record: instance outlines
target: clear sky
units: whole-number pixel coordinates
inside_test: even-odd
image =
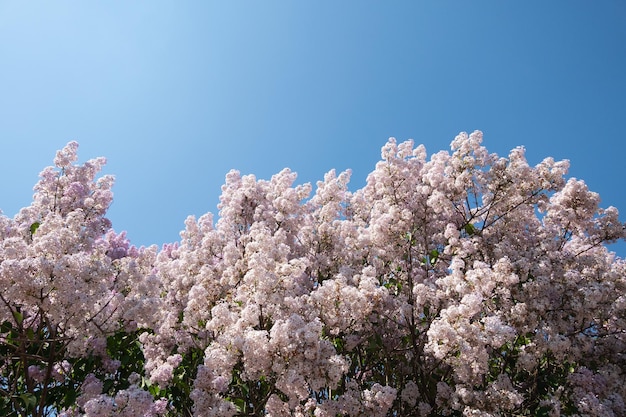
[[[232,168],[266,179],[286,166],[299,173],[299,183],[318,181],[330,168],[353,170],[352,189],[363,187],[388,137],[424,143],[430,154],[446,148],[459,131],[483,130],[485,147],[504,156],[517,145],[525,145],[529,161],[534,165],[547,156],[572,160],[571,176],[584,179],[591,189],[600,193],[603,206],[615,205],[626,215],[624,185],[626,178],[626,4],[623,0],[585,1],[305,1],[54,1],[28,2],[0,0],[0,207],[8,217],[29,204],[39,171],[52,163],[55,152],[71,140],[79,141],[80,161],[103,155],[109,160],[105,172],[116,175],[115,199],[109,215],[116,230],[125,230],[136,246],[177,241],[186,215],[215,212],[225,174]],[[614,249],[624,257],[626,250],[622,244]]]

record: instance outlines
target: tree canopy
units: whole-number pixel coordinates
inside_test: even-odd
[[[113,177],[98,175],[105,161],[102,157],[77,165],[77,142],[70,142],[41,174],[32,203],[12,218],[0,216],[0,414],[8,416],[478,416],[533,415],[626,416],[626,264],[604,245],[626,237],[616,207],[600,208],[599,197],[580,180],[566,177],[569,163],[548,158],[530,167],[520,146],[503,158],[486,150],[480,132],[458,134],[450,148],[427,157],[425,147],[390,139],[382,148],[381,157],[361,190],[349,190],[350,172],[329,172],[316,184],[295,185],[297,175],[286,168],[266,181],[231,170],[225,178],[217,220],[210,214],[187,218],[179,242],[137,248],[105,218],[112,199]]]

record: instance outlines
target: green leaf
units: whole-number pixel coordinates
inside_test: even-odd
[[[111,393],[115,385],[115,381],[110,379],[106,379],[103,383],[103,387],[102,389],[103,393]]]
[[[39,228],[40,224],[39,222],[33,222],[30,227],[30,231],[31,235],[34,235],[38,228]]]
[[[11,331],[13,327],[12,323],[9,321],[7,320],[3,322],[0,325],[0,333],[7,333]]]
[[[13,311],[12,313],[15,320],[18,325],[18,326],[22,324],[24,318],[22,314],[18,311]]]
[[[236,407],[239,413],[241,413],[245,412],[245,400],[241,398],[235,398],[230,401],[236,406]]]
[[[76,400],[78,395],[78,391],[71,389],[65,390],[65,394],[63,398],[63,403],[61,403],[65,405],[68,407],[74,404]]]
[[[337,351],[342,351],[345,345],[345,344],[344,340],[340,337],[334,337],[336,338],[332,339],[332,343],[333,345]]]
[[[236,384],[244,395],[248,396],[249,394],[250,389],[247,382],[246,382],[241,381]]]
[[[37,403],[37,399],[36,396],[30,393],[23,393],[18,397],[24,402],[26,410],[31,410],[35,407]]]
[[[440,254],[438,250],[436,249],[434,249],[429,252],[429,254],[430,264],[433,265],[436,263]]]
[[[26,332],[27,339],[32,341],[36,339],[35,333],[33,329],[32,328],[28,328]]]

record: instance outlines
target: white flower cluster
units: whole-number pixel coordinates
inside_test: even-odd
[[[111,199],[109,176],[95,180],[102,158],[75,167],[77,144],[71,143],[56,156],[57,168],[44,170],[32,204],[12,219],[0,218],[0,320],[54,349],[54,359],[33,359],[25,369],[32,387],[45,385],[47,365],[59,385],[76,377],[80,358],[97,357],[100,369],[82,378],[78,398],[65,415],[99,416],[189,414],[197,416],[268,415],[272,416],[401,415],[431,416],[566,415],[617,416],[626,414],[626,263],[609,252],[604,245],[626,236],[616,208],[600,209],[599,198],[581,180],[564,180],[569,164],[548,158],[533,168],[526,161],[523,148],[515,148],[506,158],[486,152],[480,132],[456,136],[450,152],[439,152],[427,159],[425,147],[391,140],[382,148],[382,158],[361,190],[348,191],[350,172],[329,172],[313,194],[311,185],[293,186],[297,175],[286,169],[265,181],[231,171],[223,188],[217,223],[210,214],[188,219],[179,243],[140,249],[131,247],[123,234],[115,234],[104,216]],[[141,368],[123,383],[116,379],[134,364],[116,354],[114,342],[126,336],[140,351]],[[10,332],[2,330],[0,344],[8,345]],[[8,380],[0,380],[0,389],[8,391]]]

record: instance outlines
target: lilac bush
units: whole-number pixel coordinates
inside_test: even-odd
[[[616,208],[600,208],[600,198],[580,180],[566,178],[568,162],[548,158],[533,167],[526,161],[523,148],[515,148],[504,158],[484,149],[480,132],[456,136],[449,151],[427,156],[425,147],[390,139],[382,149],[382,157],[362,189],[349,191],[350,172],[329,172],[315,185],[295,185],[296,174],[286,169],[265,181],[233,171],[227,174],[216,219],[210,214],[186,219],[180,242],[145,248],[134,248],[122,233],[117,235],[104,215],[112,200],[110,176],[97,177],[103,158],[75,166],[77,144],[72,142],[56,155],[55,167],[43,170],[32,204],[12,219],[1,217],[0,280],[0,409],[4,415],[126,416],[409,416],[484,416],[535,415],[626,416],[626,264],[604,246],[626,236]]]

